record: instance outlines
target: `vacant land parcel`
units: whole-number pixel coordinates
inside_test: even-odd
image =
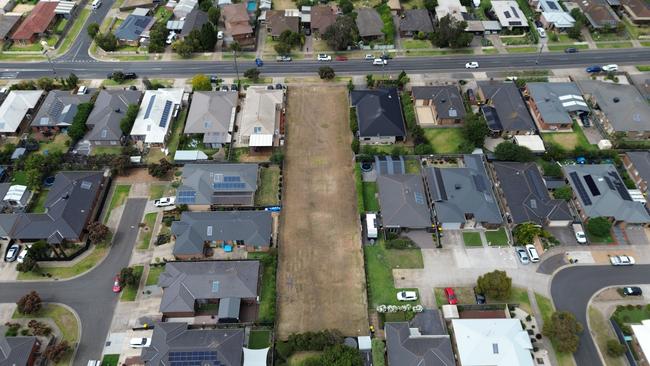
[[[285,340],[291,333],[329,329],[338,329],[345,335],[367,334],[368,325],[363,258],[360,242],[353,169],[353,162],[350,149],[351,135],[349,131],[347,91],[344,87],[305,86],[288,88],[287,147],[284,164],[284,177],[283,212],[281,216],[280,249],[278,276],[278,337]]]

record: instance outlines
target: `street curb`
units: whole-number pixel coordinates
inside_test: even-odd
[[[74,363],[76,356],[78,350],[81,342],[83,329],[83,325],[77,313],[74,309],[67,305],[63,303],[55,302],[46,302],[46,304],[52,304],[60,306],[70,311],[74,316],[77,322],[78,326],[78,336],[74,351],[71,357],[71,362]]]
[[[612,288],[621,287],[616,285],[608,286],[600,289],[592,295],[587,303],[586,311],[587,329],[598,353],[600,359],[603,365],[607,365],[606,361],[601,351],[595,336],[591,331],[590,319],[589,314],[589,309],[595,297],[602,292],[608,289]],[[608,327],[612,327],[608,323]]]

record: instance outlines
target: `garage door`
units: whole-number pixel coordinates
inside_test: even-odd
[[[461,223],[443,223],[442,226],[443,230],[457,230],[461,229]]]
[[[572,222],[568,221],[561,221],[557,220],[559,221],[550,221],[548,225],[550,227],[563,227],[570,226],[568,225]]]

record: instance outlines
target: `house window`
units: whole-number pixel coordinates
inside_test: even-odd
[[[254,132],[252,133],[256,134],[260,134],[262,132],[262,128],[260,127],[254,127]]]
[[[113,145],[117,145],[117,141],[111,141],[110,144]]]

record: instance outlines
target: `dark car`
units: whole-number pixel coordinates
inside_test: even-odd
[[[541,21],[537,20],[534,21],[536,27],[541,28],[543,28],[543,25]]]
[[[130,87],[129,85],[129,90],[130,90],[134,91],[138,89],[137,88],[135,85],[131,85]]]
[[[577,53],[578,51],[579,50],[575,47],[569,47],[565,48],[564,52],[567,53]]]
[[[597,65],[593,65],[586,68],[586,72],[591,73],[597,73],[602,71],[602,67]]]
[[[623,290],[623,295],[626,296],[640,296],[644,293],[642,293],[642,289],[639,287],[625,287],[621,290]]]
[[[590,122],[588,113],[582,113],[578,115],[584,127],[590,127]]]
[[[258,58],[256,58],[255,61],[256,66],[258,67],[262,67],[264,63],[263,63],[262,59]]]
[[[274,90],[274,86],[272,85],[268,85],[267,88],[267,90]]]
[[[238,91],[238,86],[235,84],[231,84],[230,86],[230,90],[233,91]]]
[[[137,77],[136,73],[131,72],[128,72],[124,73],[125,80],[126,79],[137,79]]]
[[[383,53],[380,57],[381,59],[386,60],[394,58],[389,54],[387,53]]]
[[[486,298],[484,294],[480,293],[476,287],[474,289],[476,304],[485,304],[486,302]]]
[[[275,85],[275,89],[281,90],[283,89],[283,85],[279,83]]]
[[[222,85],[220,89],[222,91],[229,91],[229,89],[227,85]]]
[[[211,83],[218,83],[218,79],[219,80],[217,76],[216,75],[212,75],[211,77],[210,75],[210,79]]]

